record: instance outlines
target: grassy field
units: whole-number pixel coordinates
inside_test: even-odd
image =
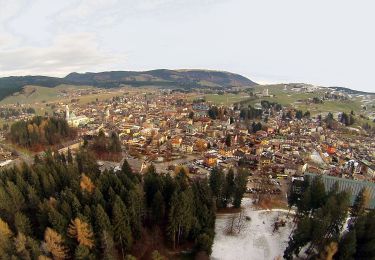
[[[83,86],[61,85],[54,88],[43,87],[39,86],[25,86],[22,92],[19,92],[0,101],[0,105],[17,104],[15,103],[24,104],[33,104],[33,105],[45,102],[51,102],[56,101],[62,99],[61,94],[63,90],[68,92],[72,90],[92,88],[93,87]]]
[[[267,85],[263,86],[257,86],[253,89],[255,93],[259,92],[260,93],[266,88],[268,89],[269,93],[272,97],[261,97],[254,99],[250,99],[248,93],[217,95],[219,94],[210,94],[202,96],[194,95],[188,98],[190,101],[199,97],[205,97],[206,101],[212,102],[213,104],[220,105],[228,105],[248,99],[250,100],[246,104],[254,106],[256,104],[261,102],[261,100],[266,100],[270,102],[276,102],[286,106],[291,106],[304,112],[309,110],[312,115],[325,114],[329,112],[335,113],[344,112],[349,113],[353,110],[356,115],[365,114],[369,115],[371,112],[375,112],[375,109],[371,106],[375,104],[375,98],[367,102],[367,110],[365,111],[361,108],[364,104],[364,97],[354,97],[348,100],[325,101],[321,104],[306,104],[306,99],[317,97],[323,97],[325,91],[319,91],[312,93],[300,93],[292,91],[292,87],[288,86],[285,89],[284,85]],[[361,118],[357,116],[356,125],[361,125],[366,122],[371,123],[369,124],[375,126],[375,125],[372,121]]]
[[[268,97],[260,98],[256,100],[250,101],[249,104],[253,105],[260,102],[262,100],[267,100],[271,102],[277,102],[283,105],[287,106],[289,105],[294,107],[303,111],[303,112],[308,111],[313,115],[324,114],[329,112],[334,113],[344,112],[349,113],[352,111],[357,115],[362,114],[368,115],[375,112],[375,109],[371,106],[375,104],[375,97],[372,97],[372,100],[368,101],[368,103],[364,103],[365,98],[357,96],[352,98],[348,100],[327,100],[320,104],[307,104],[304,102],[298,102],[305,100],[309,98],[317,97],[321,97],[324,95],[324,91],[319,91],[312,93],[296,93],[292,91],[289,85],[285,90],[284,85],[269,85],[265,86],[259,86],[255,87],[255,92],[261,92],[264,88],[268,88],[270,95],[275,95],[272,97]],[[369,124],[375,126],[375,124],[370,120],[366,120],[357,116],[356,119],[357,122],[356,125],[361,125],[366,122],[371,123]],[[367,110],[363,110],[362,107],[366,104]]]
[[[330,112],[349,112],[352,110],[356,112],[361,112],[363,103],[361,98],[357,97],[348,100],[340,101],[342,100],[332,101],[325,101],[321,104],[309,104],[307,105],[302,102],[297,102],[311,98],[316,97],[323,97],[324,91],[319,91],[312,93],[299,93],[293,92],[289,86],[285,90],[283,85],[267,85],[263,86],[259,86],[255,87],[255,91],[261,92],[265,88],[269,89],[269,94],[274,96],[272,97],[263,97],[258,100],[267,100],[271,102],[277,102],[285,106],[290,105],[299,109],[304,110],[308,110],[313,113]],[[261,102],[256,100],[251,102],[255,103]],[[371,107],[368,109],[372,109]]]
[[[249,95],[245,93],[240,93],[242,94],[226,94],[222,95],[214,94],[210,94],[202,96],[193,96],[189,98],[189,100],[193,100],[200,97],[204,97],[206,101],[210,102],[217,105],[230,105],[232,104],[246,99],[249,98]]]
[[[104,93],[88,95],[83,96],[79,97],[79,99],[78,103],[81,104],[86,104],[95,101],[96,99],[100,100],[104,100],[109,99],[116,96],[121,95],[122,95],[122,93],[118,91],[114,91],[109,93]]]
[[[81,89],[90,89],[94,87],[84,86],[61,85],[54,88],[50,88],[37,86],[26,86],[23,91],[14,95],[8,97],[0,101],[0,105],[20,104],[29,105],[36,109],[37,114],[44,114],[45,111],[51,111],[51,109],[45,105],[47,103],[62,102],[66,103],[71,101],[71,97],[64,97],[62,91],[67,93]],[[122,94],[118,89],[114,89],[107,93],[103,93],[83,95],[78,97],[80,104],[84,104],[89,103],[96,100],[104,100]]]
[[[82,86],[61,85],[54,88],[50,88],[37,86],[26,86],[22,92],[16,94],[8,97],[0,101],[0,105],[5,106],[13,104],[22,104],[26,107],[31,107],[35,109],[37,115],[45,115],[45,113],[52,114],[52,110],[51,105],[46,105],[58,102],[69,103],[71,102],[71,97],[62,96],[63,91],[67,93],[75,91],[79,89],[90,89],[94,87]],[[104,93],[94,94],[90,94],[77,97],[79,100],[79,104],[86,104],[95,101],[96,99],[101,100],[105,100],[123,94],[119,89],[111,89],[110,92]],[[12,124],[13,122],[9,120],[0,119],[0,128],[5,123]]]

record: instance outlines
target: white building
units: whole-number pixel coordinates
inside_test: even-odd
[[[78,126],[87,124],[89,122],[89,118],[83,115],[84,116],[77,116],[73,113],[70,113],[69,107],[70,106],[66,105],[66,120],[70,126],[78,127]]]

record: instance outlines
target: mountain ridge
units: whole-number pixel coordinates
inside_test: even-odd
[[[111,88],[123,85],[128,85],[136,87],[143,86],[154,86],[184,88],[217,88],[255,86],[257,83],[239,74],[223,71],[195,69],[174,70],[162,69],[156,69],[145,71],[112,71],[79,73],[75,72],[70,73],[64,77],[36,76],[12,76],[0,78],[0,100],[19,91],[26,85],[35,85],[52,88],[62,84],[79,85],[88,85],[96,87]]]

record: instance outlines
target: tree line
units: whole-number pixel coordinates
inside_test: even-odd
[[[84,140],[84,146],[89,148],[89,150],[93,151],[98,159],[104,160],[115,161],[120,161],[122,157],[122,149],[120,140],[118,134],[115,132],[111,132],[108,137],[105,134],[103,130],[100,130],[98,134],[99,135],[94,136],[93,141],[89,143],[87,139]]]
[[[246,108],[241,108],[240,113],[240,118],[243,120],[260,119],[262,115],[262,110],[260,109],[256,109],[250,105]]]
[[[125,159],[120,171],[108,170],[100,172],[95,158],[90,151],[82,147],[74,157],[69,149],[67,155],[47,151],[43,158],[36,156],[34,164],[30,166],[26,165],[2,170],[0,176],[0,255],[7,259],[133,259],[131,254],[140,257],[147,251],[147,244],[143,240],[155,233],[160,235],[153,239],[164,241],[172,250],[187,245],[196,252],[210,255],[214,237],[215,213],[217,207],[224,207],[231,203],[236,207],[240,206],[242,197],[246,186],[246,174],[242,172],[235,174],[232,170],[226,175],[218,169],[213,170],[209,179],[190,180],[182,167],[174,178],[168,174],[158,174],[152,164],[143,176],[135,174]],[[161,257],[159,253],[152,253],[157,256]]]
[[[230,169],[226,174],[218,168],[215,168],[210,172],[209,183],[215,200],[216,206],[219,209],[228,207],[229,205],[233,205],[234,208],[240,208],[242,199],[246,190],[247,178],[249,174],[245,169],[239,169],[237,174],[234,173],[233,169]]]
[[[366,189],[362,190],[355,200],[353,207],[350,208],[350,193],[346,191],[340,191],[337,183],[327,192],[320,176],[311,180],[307,179],[302,184],[300,193],[292,192],[289,197],[290,206],[295,205],[297,209],[295,222],[296,226],[292,233],[287,247],[284,253],[284,259],[292,259],[299,256],[302,251],[308,259],[375,259],[375,214],[374,210],[368,211],[369,195]],[[349,223],[347,229],[345,225],[349,217]]]
[[[28,108],[23,108],[19,109],[11,108],[0,108],[0,118],[9,119],[9,118],[14,116],[18,116],[22,114],[35,114],[35,109],[30,107]]]
[[[220,108],[216,106],[211,106],[207,112],[207,114],[210,118],[214,120],[219,119],[223,119],[224,116],[227,115],[227,110],[225,108],[221,107]]]
[[[63,141],[75,138],[76,134],[76,130],[70,127],[65,119],[54,117],[46,117],[36,116],[30,120],[24,121],[25,120],[18,121],[11,125],[9,136],[9,139],[14,143],[20,146],[35,150],[40,150],[44,147],[59,144]]]

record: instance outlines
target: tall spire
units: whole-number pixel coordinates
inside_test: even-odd
[[[66,106],[66,120],[68,121],[70,118],[69,106],[67,104]]]

